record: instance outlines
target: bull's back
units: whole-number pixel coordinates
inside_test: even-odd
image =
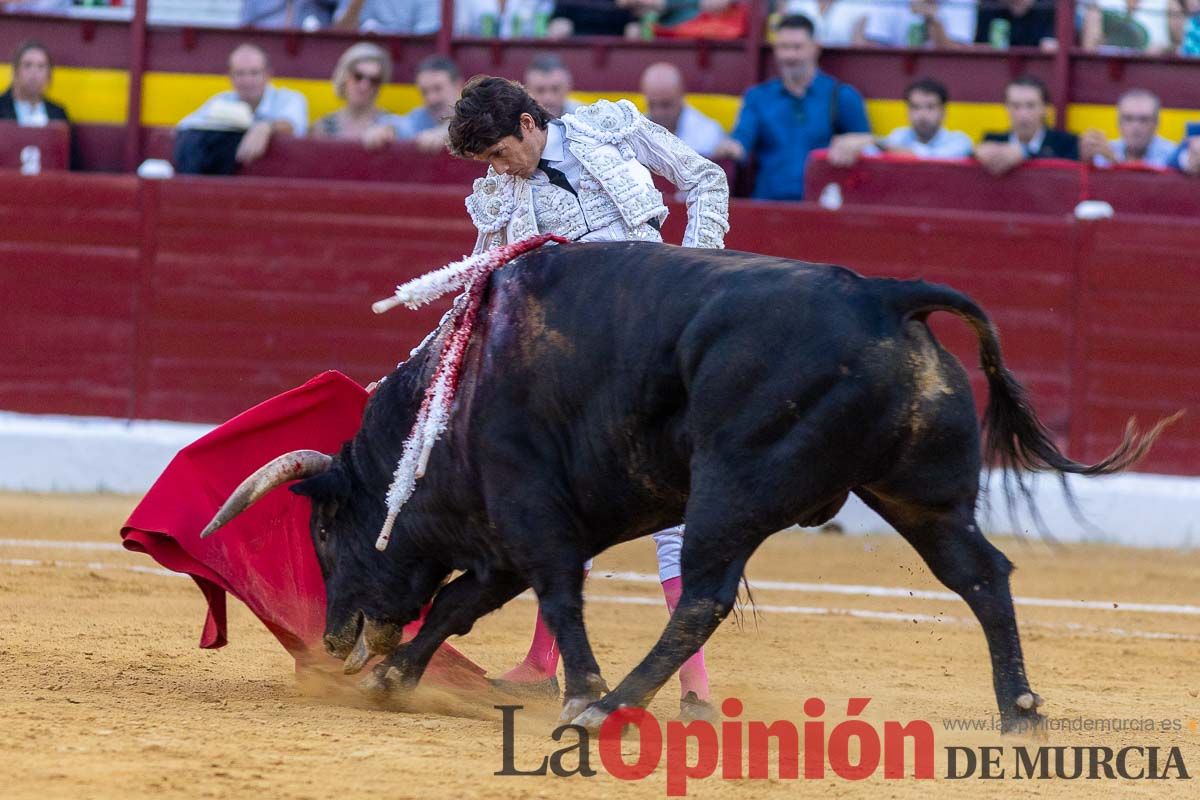
[[[617,416],[635,412],[630,406],[685,392],[706,361],[718,363],[733,379],[783,367],[812,376],[844,370],[848,359],[897,334],[901,319],[887,306],[885,282],[867,279],[845,269],[729,250],[698,250],[651,243],[621,242],[545,247],[518,260],[493,276],[485,324],[483,370],[494,378],[518,382],[514,390],[528,407],[549,403],[549,412],[573,417],[588,405]]]
[[[885,305],[879,302],[876,282],[842,268],[729,250],[703,250],[640,242],[615,242],[546,247],[520,259],[494,276],[492,313],[528,318],[526,339],[547,329],[579,338],[587,347],[612,352],[640,352],[642,344],[678,341],[708,323],[723,327],[736,325],[751,332],[767,321],[789,326],[791,334],[840,328],[839,320],[851,323],[850,328],[875,333],[889,325]]]

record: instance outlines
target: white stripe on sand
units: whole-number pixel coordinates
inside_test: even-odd
[[[958,595],[950,592],[862,585],[792,582],[764,580],[750,580],[751,589],[790,591],[795,592],[880,597],[909,597],[921,600],[956,601],[961,599]],[[1200,606],[1175,604],[1162,604],[1046,598],[1014,597],[1014,605],[1108,611],[1117,611],[1200,616]],[[603,573],[596,571],[592,576],[611,580],[635,582],[659,582],[658,575],[652,574],[625,572]]]
[[[786,591],[802,593],[832,594],[852,596],[913,598],[919,600],[960,601],[959,595],[949,592],[865,585],[757,580],[752,580],[751,589]],[[1050,598],[1014,597],[1014,604],[1020,606],[1127,612],[1200,616],[1200,606],[1181,604],[1170,604]],[[0,547],[12,547],[109,551],[125,551],[121,543],[103,542],[1,538]],[[592,573],[592,577],[607,580],[643,583],[659,583],[658,574],[627,572],[604,572],[597,570]]]
[[[823,607],[764,604],[756,604],[755,608],[761,612],[813,616],[845,617],[919,624],[923,623],[965,625],[976,625],[975,619],[952,616]],[[1081,634],[1156,640],[1200,642],[1200,635],[1093,627],[1071,622],[1061,623],[1022,621],[1022,627],[1064,631]],[[136,565],[120,565],[97,562],[80,562],[28,559],[0,559],[0,565],[32,567],[50,567],[64,569],[113,570],[178,578],[189,576],[162,568]],[[662,598],[589,594],[587,602],[622,605],[662,606]],[[534,600],[532,592],[524,592],[517,599]]]
[[[754,608],[759,612],[817,616],[845,617],[916,624],[925,623],[963,625],[978,625],[975,619],[951,616],[836,608],[763,604],[755,604]],[[1124,638],[1177,641],[1200,642],[1200,635],[1095,627],[1072,622],[1062,623],[1023,620],[1020,627],[1073,632],[1086,635],[1101,635]],[[635,597],[587,594],[587,602],[626,605],[663,606],[663,601],[659,598]],[[531,593],[525,592],[517,599],[530,600],[536,599]]]
[[[21,539],[3,538],[0,542],[0,546],[6,547],[44,549],[62,549],[108,551],[126,551],[121,543],[113,542],[73,541],[49,540]]]

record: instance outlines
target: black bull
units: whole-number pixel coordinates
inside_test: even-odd
[[[934,311],[951,311],[974,329],[991,396],[984,419],[988,459],[1017,471],[1100,474],[1123,470],[1144,453],[1162,425],[1139,439],[1130,430],[1112,456],[1091,467],[1071,461],[1056,448],[1002,359],[995,331],[978,305],[952,289],[923,282],[865,278],[845,269],[731,251],[700,251],[646,243],[604,243],[541,248],[497,272],[491,279],[448,430],[433,450],[427,473],[401,513],[385,553],[372,546],[385,516],[384,496],[436,360],[428,345],[386,378],[366,407],[360,432],[334,458],[311,452],[284,455],[247,480],[208,528],[206,535],[275,485],[304,476],[291,490],[312,499],[312,534],[327,590],[326,647],[356,672],[374,655],[386,656],[364,683],[378,692],[411,687],[446,637],[466,634],[477,620],[532,586],[545,619],[560,643],[565,673],[564,717],[593,727],[617,707],[644,705],[729,614],[748,559],[769,535],[787,526],[823,524],[854,492],[912,544],[940,581],[963,597],[981,623],[991,654],[995,695],[1006,726],[1036,717],[1039,702],[1026,677],[1009,586],[1010,561],[984,538],[974,518],[981,466],[980,430],[964,368],[932,336],[925,319]],[[584,628],[581,563],[611,546],[676,524],[685,520],[682,599],[653,650],[608,694]],[[396,633],[433,600],[420,634],[400,647]]]

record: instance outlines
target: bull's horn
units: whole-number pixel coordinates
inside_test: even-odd
[[[354,674],[360,672],[373,655],[368,640],[368,623],[364,622],[358,639],[353,649],[344,662],[344,674]]]
[[[202,539],[215,532],[274,488],[290,481],[311,477],[329,469],[333,459],[328,455],[314,450],[300,450],[287,453],[272,460],[244,480],[226,501],[200,535]]]

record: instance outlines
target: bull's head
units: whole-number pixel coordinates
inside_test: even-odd
[[[381,497],[362,488],[343,459],[314,451],[296,451],[278,457],[252,474],[235,490],[200,536],[209,536],[276,487],[297,480],[290,490],[311,500],[310,532],[326,589],[325,650],[344,661],[346,673],[358,672],[374,655],[388,655],[398,646],[402,627],[417,618],[423,605],[431,598],[447,571],[412,553],[399,526],[392,547],[383,555],[374,548],[374,538],[382,523],[385,510]]]

